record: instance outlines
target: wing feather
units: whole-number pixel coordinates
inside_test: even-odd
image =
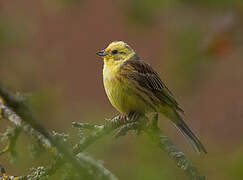
[[[167,103],[170,106],[183,113],[185,112],[179,107],[179,105],[173,96],[171,92],[162,81],[159,76],[157,72],[147,63],[145,61],[132,59],[124,62],[121,66],[120,70],[125,72],[124,73],[127,77],[128,78],[138,82],[138,84],[144,88],[149,89],[154,95],[155,96],[163,102]]]

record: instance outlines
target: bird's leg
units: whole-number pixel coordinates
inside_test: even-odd
[[[121,114],[117,116],[114,117],[117,119],[122,119],[123,120],[125,124],[131,122],[137,121],[141,115],[140,113],[132,112],[128,113],[130,114]]]
[[[128,120],[128,116],[125,114],[119,114],[113,118],[111,119],[113,120],[121,122],[122,124],[126,124]],[[123,121],[123,122],[122,123],[122,121]]]
[[[121,114],[120,117],[124,122],[125,124],[127,121],[127,115],[125,114]]]
[[[110,120],[117,121],[124,120],[124,122],[126,122],[126,118],[127,118],[125,114],[119,114],[115,115],[113,118],[109,119],[105,119],[109,122]]]

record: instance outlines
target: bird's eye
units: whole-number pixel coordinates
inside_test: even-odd
[[[117,54],[118,52],[118,50],[114,50],[113,49],[112,54]]]

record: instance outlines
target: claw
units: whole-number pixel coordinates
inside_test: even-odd
[[[128,115],[128,117],[129,121],[133,122],[138,120],[140,118],[141,114],[140,113],[132,112]]]

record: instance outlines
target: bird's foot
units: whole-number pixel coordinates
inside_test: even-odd
[[[128,119],[127,115],[123,114],[121,114],[120,117],[124,122],[125,124],[128,120]]]
[[[115,136],[116,138],[122,136],[126,135],[127,132],[131,130],[134,130],[137,135],[141,134],[141,130],[140,126],[141,126],[143,121],[140,121],[140,119],[142,115],[142,114],[134,112],[132,112],[127,115],[121,115],[121,118],[125,120],[124,121],[125,124],[119,128],[119,129]]]
[[[142,116],[141,115],[140,113],[132,112],[130,114],[129,112],[128,118],[127,118],[129,122],[136,122],[138,120],[140,120],[138,119]]]
[[[118,120],[123,120],[124,124],[132,122],[136,122],[141,116],[141,115],[140,113],[132,112],[131,113],[127,114],[129,115],[123,114],[118,115],[111,119],[115,120],[120,121]]]

